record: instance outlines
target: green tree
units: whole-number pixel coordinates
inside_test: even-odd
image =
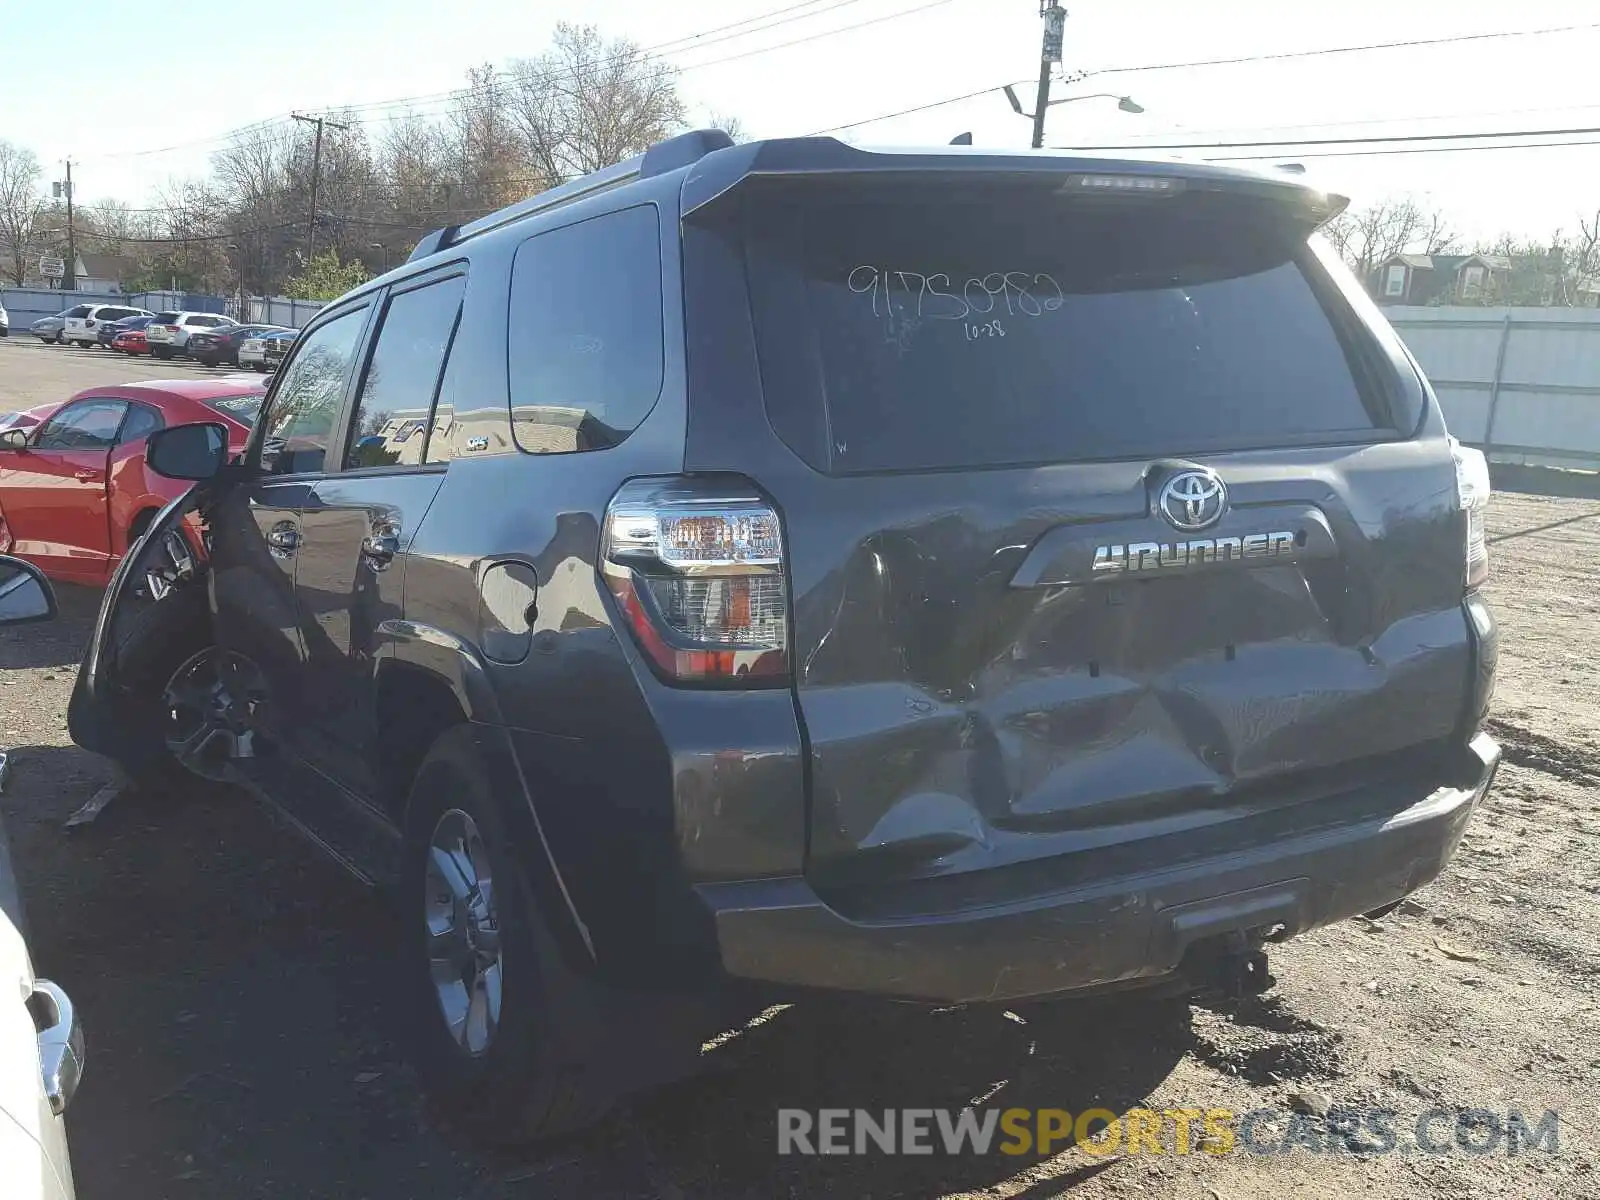
[[[330,250],[313,257],[298,274],[290,277],[285,286],[285,295],[292,299],[333,300],[372,277],[360,261],[341,262],[336,250]]]

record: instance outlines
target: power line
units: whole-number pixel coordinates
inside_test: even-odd
[[[1315,151],[1309,153],[1224,155],[1210,157],[1207,161],[1224,162],[1321,158],[1428,154],[1525,149],[1557,149],[1600,145],[1600,139],[1556,142],[1516,142],[1469,145],[1424,146],[1375,149],[1347,149]]]
[[[841,132],[855,128],[946,106],[992,93],[1001,93],[1005,86],[1015,86],[1032,81],[1026,79],[1014,80],[920,105],[874,116],[839,125],[834,125],[803,135],[807,137],[818,136],[824,133]]]
[[[676,54],[702,49],[822,15],[827,12],[861,2],[861,0],[836,0],[812,11],[791,15],[758,27],[716,37],[712,36],[802,8],[811,7],[822,0],[811,0],[810,4],[792,5],[738,22],[661,43],[633,48],[621,53],[577,64],[575,69],[582,77],[615,65],[659,54]],[[375,101],[348,106],[343,111],[358,113],[413,106],[419,103],[445,103],[466,99],[488,92],[496,83],[514,78],[513,72],[497,69],[486,83],[453,91]],[[784,47],[792,43],[781,43],[775,46],[748,52],[753,54]],[[853,25],[819,35],[824,36],[860,27]],[[710,63],[678,68],[682,70],[694,69]]]
[[[1478,110],[1445,114],[1416,114],[1347,120],[1328,120],[1302,123],[1264,124],[1207,129],[1196,129],[1184,127],[1167,128],[1133,136],[1148,138],[1183,136],[1217,138],[1230,134],[1260,134],[1299,130],[1327,130],[1438,121],[1454,121],[1495,117],[1593,111],[1600,108],[1600,104],[1584,105],[1548,105],[1514,109]]]
[[[1090,69],[1082,72],[1083,79],[1101,75],[1165,71],[1358,53],[1499,39],[1540,36],[1600,28],[1600,22],[1589,23],[1528,30],[1503,31],[1324,48],[1311,50],[1250,55],[1228,58],[1118,66]],[[1013,80],[908,108],[825,128],[816,132],[838,132],[958,103],[1030,81]]]
[[[832,10],[855,4],[861,0],[834,0],[820,8],[815,7],[823,0],[808,0],[804,3],[788,5],[742,20],[580,65],[580,70],[586,72],[656,53],[681,53],[755,34],[793,22],[812,18]],[[287,123],[293,114],[280,114],[204,138],[151,149],[119,152],[98,156],[104,160],[147,156],[226,142],[235,138]],[[486,85],[341,106],[327,106],[330,111],[355,114],[427,103],[432,104],[468,98],[488,90]],[[702,39],[781,16],[785,18],[699,44]],[[494,73],[494,81],[508,78],[510,73],[499,71]]]
[[[1368,145],[1444,141],[1470,141],[1491,139],[1574,136],[1600,133],[1600,126],[1558,128],[1372,136],[1337,138],[1196,142],[1101,144],[1089,146],[1057,146],[1053,149],[1116,151],[1243,149],[1280,147]]]
[[[1600,29],[1600,21],[1528,30],[1498,31],[1389,42],[1372,43],[1299,51],[1270,53],[1191,61],[1101,68],[1090,71],[1089,75],[1098,75],[1187,69],[1289,60],[1395,49],[1416,48],[1514,38],[1542,36]]]

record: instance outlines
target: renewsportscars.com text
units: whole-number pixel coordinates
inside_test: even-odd
[[[1049,1155],[1077,1145],[1090,1154],[1286,1154],[1296,1152],[1327,1154],[1517,1154],[1536,1149],[1551,1155],[1559,1151],[1559,1114],[1549,1109],[1531,1119],[1515,1108],[1499,1113],[1486,1109],[1429,1109],[1410,1119],[1385,1108],[1334,1108],[1325,1117],[1265,1108],[1240,1113],[1219,1108],[1129,1109],[1120,1116],[1105,1108],[1090,1108],[1077,1113],[1055,1109],[842,1109],[778,1109],[777,1148],[779,1155],[988,1155]]]

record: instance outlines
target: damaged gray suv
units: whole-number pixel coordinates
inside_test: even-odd
[[[825,138],[734,144],[706,131],[422,242],[405,265],[330,304],[298,338],[272,384],[247,452],[230,463],[220,427],[184,426],[151,435],[149,466],[197,485],[164,512],[114,578],[71,703],[71,735],[150,787],[180,770],[246,785],[360,877],[394,891],[421,1074],[436,1095],[498,1139],[571,1130],[692,1060],[721,1000],[846,993],[941,1005],[1058,997],[1145,986],[1264,987],[1266,944],[1398,901],[1439,874],[1493,777],[1500,751],[1482,731],[1496,659],[1495,623],[1483,600],[1485,460],[1450,439],[1428,382],[1356,282],[1313,235],[1342,203],[1292,180],[1215,167],[963,150],[868,152]]]

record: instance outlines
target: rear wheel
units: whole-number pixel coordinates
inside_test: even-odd
[[[580,1046],[595,1041],[582,990],[566,969],[546,927],[525,873],[509,843],[498,800],[479,761],[469,725],[443,733],[424,759],[412,785],[405,818],[405,855],[398,896],[414,1053],[421,1076],[445,1118],[473,1138],[492,1144],[515,1144],[576,1130],[595,1122],[617,1099]]]
[[[173,352],[170,348],[157,346],[151,348],[152,355],[159,360],[164,361],[170,360],[173,356]]]

